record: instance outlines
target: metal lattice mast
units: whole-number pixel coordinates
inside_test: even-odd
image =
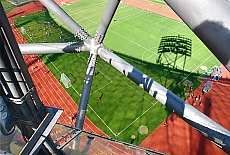
[[[48,0],[39,0],[60,19],[83,41],[90,53],[86,75],[80,106],[78,116],[79,123],[75,124],[80,127],[83,125],[85,113],[87,106],[90,88],[92,83],[92,74],[94,71],[96,63],[97,54],[103,59],[129,78],[168,108],[174,111],[179,116],[189,124],[195,128],[205,136],[216,144],[227,153],[230,153],[230,132],[187,103],[143,73],[119,57],[103,46],[102,42],[109,24],[113,13],[105,11],[109,15],[108,17],[104,14],[102,21],[105,21],[106,26],[100,25],[95,36],[95,40],[91,37],[76,23],[57,5],[53,2]],[[209,25],[209,33],[215,32],[220,40],[216,42],[215,36],[210,34],[205,34],[205,27],[199,27],[199,25],[203,23],[196,20],[194,20],[203,14],[195,14],[196,12],[191,8],[191,14],[189,14],[187,9],[183,7],[190,4],[187,2],[180,2],[177,0],[173,2],[168,2],[171,7],[180,15],[182,19],[190,25],[196,34],[202,40],[228,69],[230,55],[224,53],[229,50],[229,23],[225,23],[229,21],[228,11],[229,13],[230,8],[229,4],[224,6],[224,2],[219,2],[222,4],[217,6],[224,9],[224,18],[215,15],[215,21],[223,21],[225,27]],[[206,5],[199,1],[190,6],[192,8],[198,7],[198,10],[203,10],[199,7]],[[211,7],[204,11],[208,12],[212,11],[212,7],[217,3],[217,0],[213,0],[209,2]],[[116,1],[110,3],[110,0],[106,8],[109,8],[111,3],[116,11]],[[210,17],[202,16],[202,22],[214,18]],[[224,40],[221,45],[223,45],[223,49],[217,44]],[[209,39],[205,38],[210,35]],[[189,24],[190,18],[192,22]]]
[[[98,29],[94,39],[91,40],[90,51],[90,56],[88,61],[88,65],[85,78],[79,107],[78,112],[76,123],[76,125],[75,126],[80,129],[82,129],[83,128],[84,120],[86,112],[89,96],[93,78],[95,69],[96,67],[98,52],[98,50],[100,47],[110,23],[112,19],[117,7],[119,3],[119,0],[109,0],[105,11]]]
[[[55,3],[51,1],[44,0],[40,0],[46,7],[64,22],[76,35],[76,36],[84,42],[90,54],[87,65],[86,75],[84,81],[79,107],[77,117],[76,124],[75,126],[80,129],[82,129],[86,112],[89,96],[95,69],[96,67],[97,60],[98,50],[101,46],[100,44],[101,44],[103,40],[107,30],[115,12],[120,1],[121,0],[116,0],[108,1],[108,4],[105,11],[100,24],[94,38],[90,37],[86,31],[80,26],[70,17]]]
[[[15,39],[9,23],[8,21],[1,3],[0,4],[0,48],[1,54],[0,61],[1,83],[1,93],[3,101],[1,104],[4,102],[9,109],[9,111],[14,115],[15,119],[14,125],[17,125],[21,131],[24,137],[25,141],[30,139],[34,133],[34,129],[38,128],[45,115],[44,106],[40,100],[33,83],[17,43]],[[40,146],[41,149],[39,153],[44,154],[49,154],[52,149],[52,153],[61,154],[55,147],[55,145],[50,137],[47,138],[43,145]]]

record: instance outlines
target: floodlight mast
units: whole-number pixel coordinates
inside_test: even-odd
[[[213,0],[209,1],[201,0],[191,0],[187,1],[179,0],[165,0],[166,2],[181,18],[200,39],[210,50],[221,62],[230,72],[230,0]]]
[[[75,32],[78,37],[83,40],[87,47],[89,47],[90,54],[86,76],[84,88],[88,90],[83,90],[83,94],[81,98],[83,105],[82,111],[77,118],[81,118],[78,125],[79,127],[83,126],[85,113],[87,106],[88,99],[91,85],[96,64],[96,59],[98,54],[103,59],[113,66],[125,75],[158,100],[168,108],[172,110],[189,124],[195,128],[199,131],[209,139],[214,142],[223,150],[228,153],[230,149],[230,132],[206,116],[165,88],[140,71],[135,68],[131,65],[120,58],[100,44],[105,36],[108,26],[103,27],[99,27],[94,39],[93,39],[78,25],[57,5],[52,4],[50,3],[54,3],[47,0],[39,0],[58,17],[74,32]],[[108,21],[109,17],[103,16],[103,18],[107,18],[107,24],[109,24],[112,18]],[[201,4],[198,1],[197,4]],[[116,7],[119,5],[115,5]],[[199,34],[199,30],[197,33]],[[114,13],[110,14],[113,15]],[[100,23],[103,24],[103,22]]]
[[[204,135],[207,138],[212,141],[223,150],[230,155],[230,132],[226,129],[215,122],[192,106],[184,101],[180,98],[155,81],[146,75],[118,56],[108,49],[104,48],[99,49],[98,53],[100,57],[126,76],[134,82],[148,93],[159,101],[169,109],[171,110],[189,124]]]
[[[94,71],[96,62],[97,54],[102,58],[129,78],[155,98],[168,108],[172,110],[179,116],[189,124],[195,128],[205,136],[219,146],[223,150],[228,153],[230,149],[230,132],[227,130],[187,103],[149,77],[141,72],[125,61],[107,49],[101,44],[100,44],[105,36],[105,32],[107,31],[108,25],[104,26],[100,25],[98,30],[95,36],[96,41],[91,38],[87,40],[88,41],[83,40],[89,47],[91,53],[89,58],[87,71],[82,94],[80,106],[83,106],[79,109],[76,126],[80,128],[83,126],[85,113],[87,106],[88,99]],[[102,18],[108,18],[107,20],[103,19],[101,23],[103,25],[103,20],[108,21],[105,23],[109,24],[112,18],[105,16]],[[52,11],[52,7],[48,8]],[[118,6],[114,4],[116,8]],[[107,7],[111,5],[109,5],[109,3]],[[110,14],[113,15],[114,13]]]

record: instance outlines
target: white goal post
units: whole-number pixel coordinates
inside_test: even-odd
[[[21,32],[22,34],[26,34],[26,31],[24,27],[21,27]]]
[[[71,80],[64,74],[66,73],[62,73],[61,75],[60,82],[62,82],[65,86],[65,88],[68,88],[72,86],[71,84]]]

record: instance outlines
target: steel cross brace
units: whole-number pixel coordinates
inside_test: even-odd
[[[47,113],[45,117],[34,133],[29,140],[25,146],[20,153],[20,155],[26,155],[24,154],[30,155],[37,154],[37,153],[42,146],[42,145],[46,140],[46,139],[50,133],[50,132],[54,126],[60,116],[63,111],[64,110],[50,107],[46,107]]]

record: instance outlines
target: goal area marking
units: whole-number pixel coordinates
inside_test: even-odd
[[[61,82],[64,84],[65,88],[69,88],[72,87],[71,81],[64,72],[63,74],[62,72],[61,76],[60,81]]]

